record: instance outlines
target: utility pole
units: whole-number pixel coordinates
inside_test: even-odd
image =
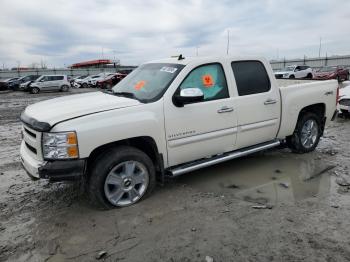
[[[321,49],[322,39],[320,36],[319,49],[319,59],[321,56]]]
[[[227,35],[227,56],[229,53],[229,36],[230,38],[229,34],[230,32],[228,28]]]

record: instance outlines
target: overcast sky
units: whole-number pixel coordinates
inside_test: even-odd
[[[146,61],[182,53],[186,56],[195,56],[197,47],[199,56],[226,54],[227,31],[231,32],[229,54],[234,55],[263,55],[270,59],[282,58],[313,57],[318,55],[320,37],[322,37],[322,55],[350,54],[350,0],[276,0],[224,1],[178,0],[172,1],[162,0],[100,0],[0,0],[1,13],[0,18],[0,65],[7,67],[15,66],[18,62],[23,67],[43,60],[47,65],[59,67],[84,60],[119,57],[122,64],[139,64]]]

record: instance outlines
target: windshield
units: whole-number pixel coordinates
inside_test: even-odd
[[[336,71],[337,67],[324,67],[320,69],[319,72],[329,72]]]
[[[285,68],[281,70],[284,71],[288,71],[286,72],[290,71],[294,71],[295,67],[293,66],[288,66]]]
[[[185,66],[180,64],[158,63],[151,63],[149,64],[142,65],[136,69],[115,86],[113,88],[113,93],[117,95],[120,93],[125,93],[129,94],[129,97],[132,97],[143,102],[151,102],[156,100],[160,98],[178,74]]]

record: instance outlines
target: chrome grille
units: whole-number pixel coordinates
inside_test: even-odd
[[[23,124],[22,129],[23,139],[25,143],[26,148],[28,152],[34,159],[39,160],[43,160],[41,146],[41,139],[42,133],[34,130],[29,127]]]

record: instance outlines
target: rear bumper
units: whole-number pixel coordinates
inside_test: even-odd
[[[25,147],[24,143],[22,143],[20,152],[21,160],[22,165],[26,171],[29,177],[35,180],[38,179],[48,179],[53,182],[56,181],[61,181],[78,180],[83,177],[85,172],[86,160],[84,159],[71,160],[61,161],[39,161],[33,158],[27,151]]]
[[[345,111],[346,111],[350,112],[350,106],[344,105],[339,104],[338,106],[340,110]]]

